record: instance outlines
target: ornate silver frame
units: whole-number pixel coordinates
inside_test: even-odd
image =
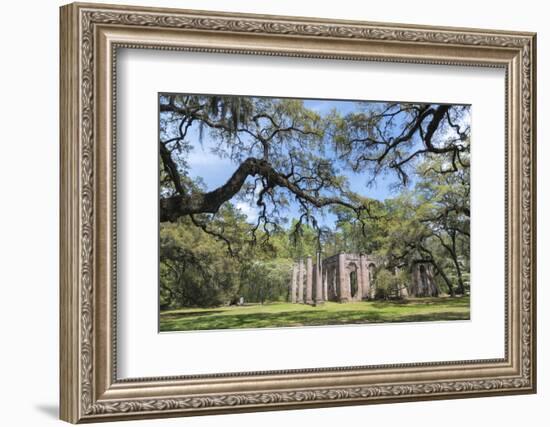
[[[535,33],[526,33],[255,15],[89,4],[73,4],[61,7],[61,41],[60,122],[61,148],[60,347],[61,419],[74,423],[83,422],[297,408],[528,393],[536,391],[535,286],[536,271],[535,94]],[[506,320],[505,355],[504,359],[241,373],[168,378],[116,379],[116,300],[115,168],[114,145],[115,125],[116,51],[118,47],[180,50],[394,62],[501,67],[506,70],[506,177]]]

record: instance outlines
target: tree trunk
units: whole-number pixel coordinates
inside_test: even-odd
[[[457,272],[458,282],[458,288],[457,290],[459,294],[464,295],[465,291],[465,288],[462,276],[461,268],[456,255],[456,234],[454,233],[453,232],[451,236],[452,240],[452,247],[453,251],[452,258]]]
[[[441,236],[437,235],[442,245],[447,251],[451,257],[454,266],[457,273],[458,285],[457,290],[458,294],[464,294],[464,286],[461,269],[458,260],[456,252],[456,233],[454,232],[449,233],[452,242],[452,246],[447,245]]]
[[[455,296],[455,292],[454,290],[451,282],[440,266],[436,263],[434,258],[432,252],[423,246],[420,245],[419,248],[420,250],[429,255],[430,259],[430,261],[429,261],[434,267],[439,274],[440,274],[448,288],[450,296],[453,297]]]
[[[455,296],[455,292],[454,290],[451,282],[447,276],[444,272],[442,268],[440,268],[438,264],[434,261],[432,260],[431,262],[432,264],[443,279],[445,283],[448,288],[450,296],[453,297]]]

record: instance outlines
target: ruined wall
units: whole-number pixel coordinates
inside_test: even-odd
[[[374,293],[371,285],[374,268],[379,262],[366,254],[354,254],[340,253],[322,260],[318,254],[314,265],[311,256],[294,264],[293,274],[298,276],[296,287],[292,284],[290,301],[321,304],[325,301],[336,301],[341,302],[358,301],[373,297]],[[300,274],[300,268],[304,270]],[[303,277],[302,282],[299,277]]]

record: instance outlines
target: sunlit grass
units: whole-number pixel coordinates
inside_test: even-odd
[[[160,331],[169,331],[278,327],[332,325],[372,323],[465,320],[470,319],[470,305],[469,296],[453,298],[448,297],[411,299],[400,301],[369,301],[346,303],[327,302],[316,307],[302,304],[279,303],[257,304],[241,306],[227,306],[212,308],[191,308],[163,311],[160,316]]]

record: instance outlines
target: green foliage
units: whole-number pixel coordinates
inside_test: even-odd
[[[407,282],[408,277],[406,277],[406,272],[400,272],[397,274],[392,273],[386,269],[382,269],[375,275],[375,280],[376,298],[383,299],[396,299],[400,297],[400,289],[404,287]]]
[[[377,253],[386,260],[390,269],[397,267],[409,270],[413,264],[420,261],[430,263],[434,268],[436,282],[441,291],[448,294],[467,294],[469,290],[470,228],[470,206],[469,198],[470,186],[469,167],[459,167],[452,173],[440,173],[444,167],[443,162],[428,158],[419,165],[419,179],[412,191],[404,191],[397,197],[385,201],[386,215],[379,225],[384,232],[380,237],[381,243]]]
[[[269,237],[266,244],[259,246],[250,246],[243,236],[249,228],[242,215],[228,203],[221,216],[237,256],[230,256],[226,243],[198,227],[189,219],[181,219],[176,223],[161,223],[160,230],[160,304],[163,309],[182,307],[207,307],[235,303],[241,296],[248,302],[283,301],[288,298],[288,285],[294,258],[312,250],[310,230],[305,230],[305,238],[298,240],[297,245],[292,244],[289,233],[279,232]]]
[[[258,260],[248,263],[246,268],[243,269],[242,276],[242,281],[243,285],[240,289],[240,294],[244,297],[245,301],[250,301],[263,303],[267,301],[285,301],[288,297],[288,286],[292,265],[292,261],[288,259],[278,259],[270,261],[262,261]]]
[[[203,232],[187,220],[183,220],[177,224],[162,224],[160,231],[160,301],[161,307],[198,306],[212,306],[221,304],[233,296],[238,289],[240,282],[240,271],[233,261],[226,256],[221,256],[226,250],[222,243],[209,236],[205,237]]]

